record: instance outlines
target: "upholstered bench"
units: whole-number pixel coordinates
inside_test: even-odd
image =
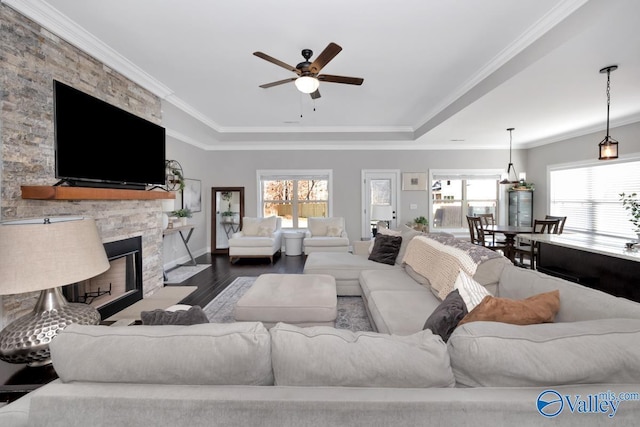
[[[235,321],[261,321],[267,327],[271,327],[280,322],[301,326],[334,326],[337,315],[337,300],[335,279],[331,275],[317,274],[263,274],[257,278],[254,284],[238,301],[235,308]]]

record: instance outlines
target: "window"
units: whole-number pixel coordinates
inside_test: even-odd
[[[432,208],[430,224],[432,229],[445,229],[449,230],[456,229],[468,229],[466,216],[484,213],[492,213],[496,219],[498,218],[499,172],[491,171],[466,171],[448,172],[444,171],[432,172]]]
[[[592,164],[561,166],[549,168],[550,208],[550,215],[568,216],[564,230],[569,230],[609,236],[627,237],[635,235],[633,224],[629,221],[630,217],[627,211],[623,208],[619,194],[623,192],[628,193],[640,193],[640,162],[638,158],[613,162],[600,162]]]
[[[307,217],[327,217],[331,215],[330,204],[330,196],[332,181],[332,171],[258,171],[259,189],[259,204],[262,216],[266,217],[274,215],[282,218],[282,228],[307,228]]]

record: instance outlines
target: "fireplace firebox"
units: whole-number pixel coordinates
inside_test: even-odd
[[[105,251],[110,263],[110,268],[100,275],[87,280],[63,287],[63,293],[69,302],[87,303],[96,308],[103,319],[107,318],[142,299],[142,240],[139,236],[104,244]]]

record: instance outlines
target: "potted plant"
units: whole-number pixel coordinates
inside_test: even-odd
[[[426,232],[428,231],[428,220],[427,218],[423,216],[419,216],[413,220],[413,228],[419,231]]]
[[[171,213],[173,217],[176,217],[180,219],[181,225],[186,225],[187,221],[187,218],[191,218],[192,214],[191,210],[187,208],[182,208],[184,209],[179,209],[174,211]]]
[[[636,234],[638,235],[638,240],[640,243],[640,200],[638,200],[637,193],[625,194],[624,192],[620,194],[620,199],[622,203],[624,208],[630,213],[631,217],[629,221],[634,225]]]
[[[222,222],[227,223],[233,223],[234,221],[234,217],[236,214],[230,210],[228,210],[223,212],[222,213]]]

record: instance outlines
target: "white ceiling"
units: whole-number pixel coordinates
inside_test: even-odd
[[[514,127],[513,148],[535,146],[604,129],[606,118],[606,74],[599,74],[599,69],[616,63],[620,68],[611,74],[611,126],[640,121],[640,0],[348,0],[328,0],[318,3],[287,0],[47,0],[2,0],[144,86],[209,127],[211,137],[197,140],[197,145],[209,149],[291,145],[303,148],[505,148],[508,144],[507,127]],[[251,54],[259,50],[293,66],[302,61],[301,49],[313,49],[315,58],[332,41],[344,48],[321,72],[365,78],[362,87],[321,82],[321,98],[315,101],[297,91],[293,83],[262,90],[259,85],[291,77],[295,74]]]

